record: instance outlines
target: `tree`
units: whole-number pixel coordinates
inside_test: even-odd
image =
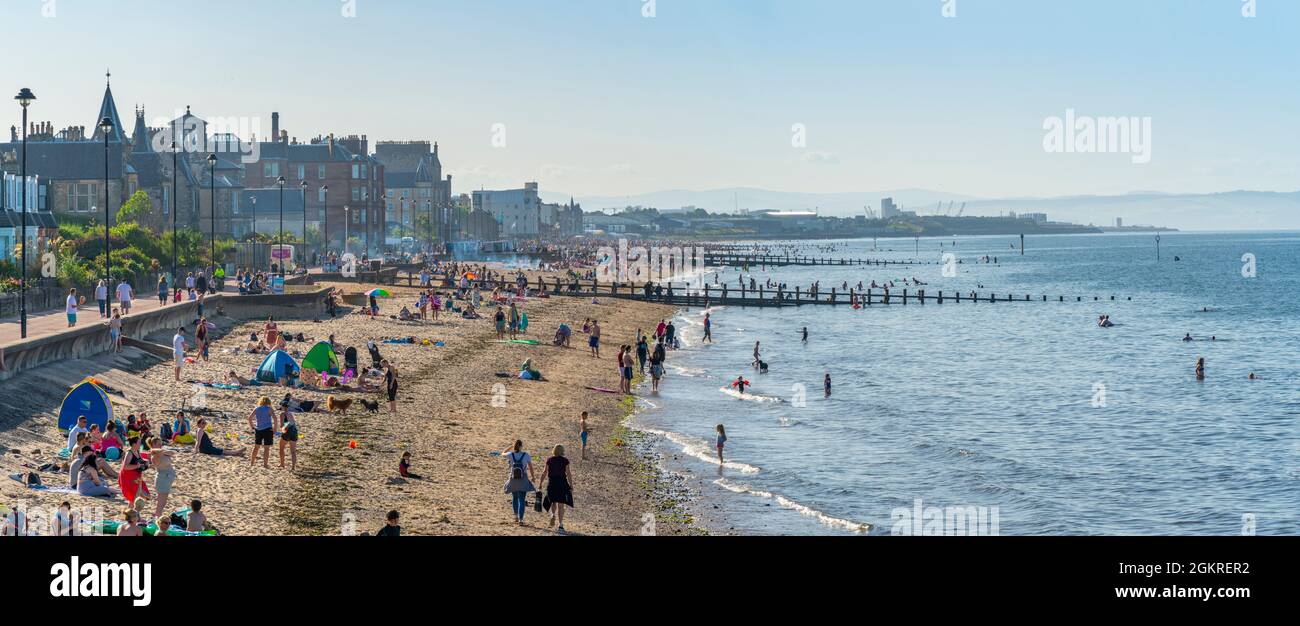
[[[138,223],[144,218],[151,214],[153,209],[151,200],[143,190],[138,190],[119,208],[116,220],[118,224],[127,223]]]

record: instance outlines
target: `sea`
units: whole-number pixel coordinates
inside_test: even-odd
[[[893,281],[895,305],[687,308],[673,318],[682,346],[668,353],[666,374],[658,394],[643,385],[631,425],[655,436],[665,471],[680,475],[697,496],[691,506],[701,524],[717,533],[751,535],[1300,535],[1300,232],[1163,232],[1083,235],[1029,236],[1022,256],[1019,237],[999,236],[751,243],[776,250],[817,257],[924,261],[915,265],[709,268],[693,280],[738,284],[740,279],[828,289]],[[921,281],[928,292],[1030,295],[1032,302],[896,303],[905,281]],[[719,464],[714,443],[718,423],[726,428],[725,464]],[[761,374],[750,365],[756,340],[770,371]],[[704,313],[711,314],[714,343],[702,342]],[[739,375],[753,384],[742,396],[729,386]],[[1205,358],[1205,380],[1195,378],[1197,359]],[[1109,315],[1114,326],[1098,326],[1100,315]],[[822,391],[828,373],[833,392]]]

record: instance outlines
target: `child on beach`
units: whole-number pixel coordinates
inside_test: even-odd
[[[720,424],[716,424],[716,447],[720,466],[725,464],[723,451],[725,443],[727,440],[724,425]]]
[[[299,432],[294,413],[287,404],[282,408],[281,417],[281,434],[279,448],[279,463],[281,468],[284,468],[285,452],[286,446],[289,450],[291,462],[290,467],[291,471],[296,471],[296,443],[299,438]]]
[[[399,462],[399,475],[405,478],[415,479],[418,480],[422,477],[410,472],[411,462],[411,453],[408,451],[404,451]]]
[[[580,418],[580,429],[581,451],[581,459],[585,461],[589,435],[589,430],[587,422],[588,415],[588,411],[582,411]]]

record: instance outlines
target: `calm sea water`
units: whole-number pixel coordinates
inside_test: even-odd
[[[937,262],[946,250],[962,261],[955,277],[942,277],[942,266],[753,268],[743,275],[804,286],[820,278],[823,287],[916,277],[936,291],[1086,296],[1085,302],[979,303],[766,309],[713,308],[714,345],[700,344],[702,309],[684,310],[676,320],[686,343],[668,356],[668,375],[658,395],[646,395],[634,424],[663,436],[668,469],[685,474],[702,492],[699,508],[735,532],[761,534],[852,534],[868,523],[872,534],[889,534],[920,499],[923,507],[981,507],[1004,535],[1085,534],[1242,534],[1300,534],[1300,233],[1219,234],[1165,233],[1158,262],[1152,234],[1029,237],[1025,257],[1010,249],[1009,236],[921,239],[919,258]],[[909,240],[860,240],[804,244],[811,255],[914,259],[916,242]],[[713,447],[714,425],[726,424],[728,465],[719,469]],[[751,380],[757,399],[739,399],[723,390],[739,374]],[[756,339],[772,371],[761,376],[748,365]],[[1243,278],[1244,254],[1254,254],[1256,277]],[[1207,380],[1195,381],[1194,362],[1206,358]],[[830,373],[834,395],[823,399],[821,378]],[[724,268],[719,277],[734,284],[741,271]],[[1097,327],[1100,314],[1110,314],[1116,327]],[[999,256],[997,265],[975,262],[985,254]],[[811,332],[807,345],[799,340],[803,325]]]

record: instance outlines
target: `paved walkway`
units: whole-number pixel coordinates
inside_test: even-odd
[[[69,330],[65,312],[61,308],[37,314],[28,313],[28,339],[55,335]],[[98,305],[94,300],[88,299],[87,303],[80,307],[75,328],[98,325],[104,328],[106,333],[108,318],[99,317]],[[0,347],[6,347],[21,341],[21,330],[19,317],[11,317],[0,320]],[[131,315],[156,310],[160,308],[156,293],[152,293],[150,298],[140,298],[132,301]],[[115,308],[119,303],[115,298],[113,304]],[[169,302],[168,306],[174,305]]]

